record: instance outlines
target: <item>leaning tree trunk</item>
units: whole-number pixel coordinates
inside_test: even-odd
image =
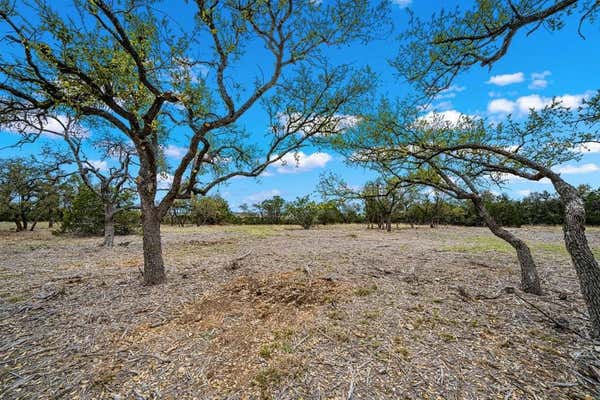
[[[114,243],[115,230],[114,221],[115,209],[114,205],[109,203],[110,204],[105,204],[104,225],[104,237],[103,246],[108,247],[113,247]]]
[[[542,291],[539,277],[537,273],[537,269],[530,250],[526,243],[507,230],[500,226],[488,212],[480,198],[473,198],[472,201],[478,214],[483,220],[486,225],[494,235],[502,239],[511,245],[516,251],[521,271],[521,287],[524,292],[541,295]]]
[[[563,180],[558,175],[554,175],[550,178],[561,200],[564,210],[564,223],[563,228],[565,244],[577,273],[582,294],[586,303],[592,327],[591,336],[600,338],[600,268],[588,243],[585,233],[585,226],[586,212],[583,201],[575,188]]]

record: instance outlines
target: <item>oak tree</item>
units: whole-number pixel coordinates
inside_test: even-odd
[[[368,71],[357,71],[345,65],[333,66],[324,59],[322,49],[327,46],[343,46],[353,41],[370,39],[386,19],[386,7],[363,0],[340,0],[330,3],[311,1],[261,1],[197,0],[166,5],[152,0],[88,1],[75,0],[59,7],[50,1],[38,0],[32,3],[0,1],[0,31],[6,50],[0,56],[0,106],[4,115],[28,113],[64,113],[105,123],[134,146],[138,167],[134,178],[142,212],[144,279],[146,284],[162,283],[166,278],[162,252],[160,221],[175,200],[206,195],[210,190],[234,177],[254,177],[317,134],[334,134],[343,130],[342,121],[357,111],[359,100],[371,87],[373,78]],[[249,110],[261,105],[268,116],[270,128],[267,132],[248,132],[240,122]],[[180,144],[183,150],[174,165],[164,165],[163,149],[170,144]],[[240,73],[249,62],[257,68]]]

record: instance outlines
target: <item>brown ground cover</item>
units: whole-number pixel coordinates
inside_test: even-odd
[[[354,225],[319,227],[308,232],[294,227],[247,226],[164,228],[164,247],[169,283],[152,288],[140,285],[141,237],[119,237],[113,250],[97,247],[101,239],[54,236],[47,230],[19,233],[0,230],[0,398],[167,399],[533,399],[592,398],[599,378],[598,345],[587,339],[587,321],[574,270],[562,245],[560,228],[532,227],[515,230],[531,245],[546,292],[541,298],[518,291],[518,266],[513,251],[482,228],[441,227],[434,229],[401,227],[389,234]],[[600,230],[590,228],[588,235],[593,248],[600,249]]]

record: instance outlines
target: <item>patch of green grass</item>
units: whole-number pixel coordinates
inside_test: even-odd
[[[268,343],[264,343],[259,349],[259,356],[266,360],[273,358],[277,352],[286,353],[293,353],[293,347],[290,343],[291,338],[295,335],[295,331],[290,328],[286,328],[282,329],[273,331],[274,340]]]
[[[515,251],[509,244],[499,238],[486,236],[475,236],[471,237],[465,238],[465,242],[448,246],[442,248],[443,251],[449,251],[467,253],[482,253],[491,251],[503,253],[511,253]],[[568,253],[562,240],[554,243],[536,242],[530,242],[528,244],[533,252],[543,252],[567,256]],[[600,247],[591,249],[596,257],[600,257]]]
[[[410,352],[407,347],[404,338],[401,336],[395,336],[393,339],[393,351],[398,354],[403,358],[406,359],[410,356]]]
[[[375,292],[378,288],[377,285],[373,284],[372,285],[363,287],[360,287],[354,290],[354,293],[356,296],[363,297],[370,295]]]
[[[258,373],[255,378],[255,382],[262,390],[267,390],[270,386],[278,384],[281,381],[285,374],[281,371],[274,367],[268,367],[261,369]]]
[[[381,317],[382,314],[381,311],[377,310],[372,310],[374,311],[368,311],[364,313],[364,318],[367,320],[375,320]]]
[[[191,225],[187,225],[183,227],[175,225],[165,225],[161,225],[161,231],[164,233],[200,233],[207,234],[215,232],[219,232],[239,234],[262,238],[269,237],[274,235],[289,228],[289,226],[283,225],[205,225],[199,226]]]
[[[270,344],[264,344],[260,347],[259,352],[259,356],[267,360],[272,358],[273,354],[277,347],[277,345],[272,343],[268,343]]]
[[[295,332],[294,330],[288,327],[289,328],[285,328],[278,330],[273,331],[274,338],[277,340],[288,340],[292,338],[294,336]]]
[[[447,342],[456,341],[456,337],[453,334],[444,332],[439,334],[439,337],[443,340]]]
[[[6,298],[7,302],[11,303],[15,303],[22,302],[28,299],[28,297],[24,295],[13,295],[13,296]]]
[[[224,228],[224,232],[239,233],[255,237],[261,238],[265,238],[276,235],[276,233],[284,230],[285,226],[283,225],[232,225]]]
[[[529,247],[534,251],[541,251],[550,253],[563,255],[567,255],[568,253],[565,247],[564,243],[560,242],[561,243],[534,243]]]
[[[509,244],[498,238],[485,236],[475,236],[466,238],[469,242],[443,247],[442,250],[447,251],[470,253],[478,253],[492,251],[504,253],[513,252],[514,250]]]

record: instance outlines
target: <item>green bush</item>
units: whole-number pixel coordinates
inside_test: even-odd
[[[293,223],[300,225],[305,229],[309,229],[315,222],[319,211],[319,208],[316,202],[310,200],[309,195],[304,197],[299,197],[294,201],[288,204],[286,208],[287,213]]]
[[[104,205],[102,199],[95,193],[86,186],[82,184],[74,197],[69,208],[64,211],[61,230],[64,232],[82,235],[102,235],[104,232]],[[126,235],[135,232],[139,226],[140,222],[140,216],[137,211],[129,210],[123,210],[116,213],[114,217],[115,235]],[[124,198],[123,203],[132,203],[129,201]]]
[[[226,200],[217,195],[215,196],[197,196],[192,197],[191,206],[191,219],[198,225],[211,225],[220,224],[231,221],[233,216]]]

